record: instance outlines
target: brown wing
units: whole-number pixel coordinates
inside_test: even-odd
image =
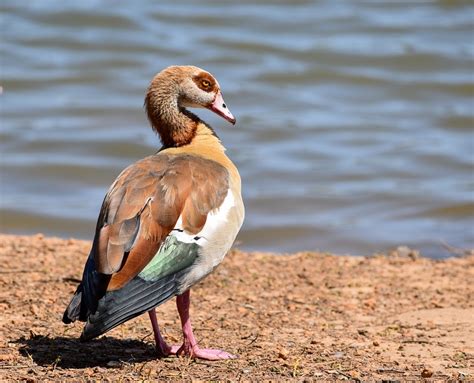
[[[158,250],[161,243],[175,226],[181,215],[184,230],[193,233],[199,232],[205,224],[208,213],[222,204],[229,187],[229,175],[224,167],[212,161],[193,155],[169,155],[161,153],[144,159],[130,166],[122,172],[111,187],[104,200],[98,221],[93,250],[93,256],[96,269],[99,273],[111,275],[107,288],[108,291],[120,288],[137,275],[150,261]]]

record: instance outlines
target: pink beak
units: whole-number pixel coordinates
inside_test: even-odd
[[[235,125],[236,120],[230,111],[227,107],[220,91],[219,90],[213,102],[213,103],[208,106],[208,108],[231,123]]]

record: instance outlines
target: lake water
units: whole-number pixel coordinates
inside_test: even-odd
[[[156,151],[160,143],[149,127],[143,108],[144,91],[154,74],[170,64],[193,64],[208,70],[219,79],[226,101],[238,121],[234,127],[207,111],[197,111],[219,134],[241,172],[247,217],[237,243],[242,249],[284,252],[317,249],[339,253],[366,254],[408,244],[431,257],[443,257],[449,254],[442,243],[462,248],[474,248],[474,71],[474,4],[468,1],[319,1],[299,0],[146,2],[102,1],[48,1],[26,2],[4,0],[0,3],[1,17],[1,206],[1,232],[34,233],[91,239],[102,199],[111,182],[125,166]]]

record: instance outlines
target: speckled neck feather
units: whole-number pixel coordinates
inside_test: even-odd
[[[145,99],[145,106],[148,118],[153,128],[159,135],[164,147],[177,147],[189,144],[196,135],[197,125],[200,121],[198,117],[179,105],[179,86],[180,74],[172,71],[167,71],[156,76],[152,81],[148,89]]]

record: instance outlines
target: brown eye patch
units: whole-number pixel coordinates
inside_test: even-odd
[[[216,90],[216,82],[214,78],[209,74],[204,72],[201,72],[201,73],[193,78],[193,80],[200,89],[205,91],[207,92],[211,92]]]

